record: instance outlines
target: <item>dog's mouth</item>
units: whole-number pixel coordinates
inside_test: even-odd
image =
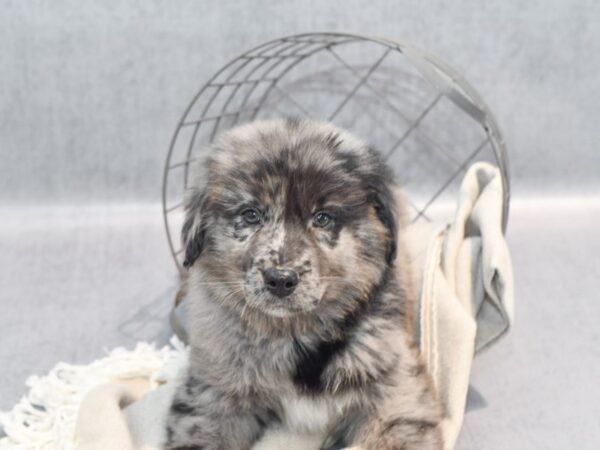
[[[300,311],[297,311],[286,306],[282,306],[272,305],[268,306],[266,305],[260,308],[266,315],[278,318],[285,318],[294,316],[300,313]]]
[[[288,317],[300,314],[306,311],[306,308],[301,306],[298,302],[297,296],[292,296],[284,298],[283,299],[267,293],[255,300],[255,307],[259,309],[266,314],[275,317]]]
[[[264,314],[272,317],[283,318],[305,314],[316,308],[322,298],[305,293],[302,289],[287,296],[281,297],[273,294],[265,288],[257,289],[251,289],[249,285],[246,290],[245,300],[249,307],[253,309],[258,310]]]

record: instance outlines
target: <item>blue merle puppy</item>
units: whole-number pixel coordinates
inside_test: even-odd
[[[189,271],[187,297],[191,351],[188,378],[177,390],[168,418],[166,449],[249,450],[269,426],[278,424],[294,431],[324,435],[322,449],[356,448],[366,450],[420,450],[441,449],[441,410],[427,374],[412,343],[410,326],[413,292],[405,247],[402,243],[402,209],[392,177],[378,154],[348,133],[324,122],[277,120],[246,124],[223,134],[212,147],[203,176],[191,185],[182,235],[185,248],[185,265]]]

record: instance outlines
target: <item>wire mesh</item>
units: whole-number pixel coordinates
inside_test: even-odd
[[[215,74],[194,97],[179,122],[169,147],[163,181],[163,212],[168,242],[177,266],[181,271],[183,251],[179,242],[179,232],[183,215],[183,195],[188,185],[190,164],[205,157],[210,144],[219,133],[236,125],[259,118],[290,116],[327,120],[354,133],[380,150],[406,189],[414,221],[435,219],[455,193],[462,175],[475,160],[489,160],[500,167],[504,188],[503,228],[507,224],[510,193],[506,148],[495,120],[475,90],[454,70],[436,57],[409,44],[349,34],[329,33],[312,33],[281,38],[261,45],[237,57]]]

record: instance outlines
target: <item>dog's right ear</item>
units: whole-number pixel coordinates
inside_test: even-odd
[[[206,236],[206,221],[203,212],[205,204],[205,194],[194,190],[188,198],[186,205],[186,214],[182,229],[182,242],[185,249],[185,256],[183,264],[184,268],[190,268],[201,255],[204,247]]]

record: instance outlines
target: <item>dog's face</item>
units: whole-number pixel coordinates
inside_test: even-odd
[[[396,222],[389,173],[377,154],[345,132],[323,123],[280,120],[250,124],[229,131],[216,142],[206,165],[206,181],[193,186],[187,204],[187,214],[183,229],[183,239],[186,251],[185,264],[192,273],[192,283],[202,284],[217,300],[243,313],[248,309],[273,317],[291,318],[312,313],[346,315],[365,301],[380,282],[385,271],[394,260],[396,241]]]

